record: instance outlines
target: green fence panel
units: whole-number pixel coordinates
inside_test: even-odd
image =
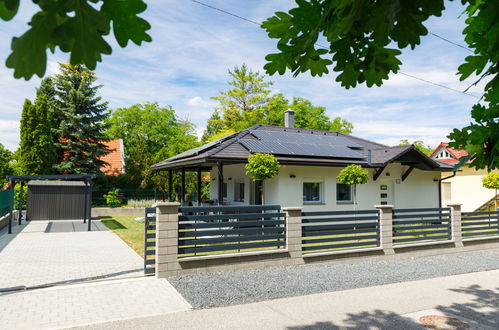
[[[6,190],[0,191],[0,218],[10,212],[10,193],[11,189]]]

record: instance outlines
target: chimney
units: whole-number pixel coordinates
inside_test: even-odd
[[[294,128],[294,111],[290,109],[289,109],[285,111],[284,116],[284,126],[288,128]]]

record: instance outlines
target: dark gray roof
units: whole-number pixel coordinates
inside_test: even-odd
[[[28,181],[28,186],[86,186],[85,182],[81,181],[54,181],[34,180],[30,180],[32,181]]]
[[[350,164],[360,164],[366,166],[381,167],[390,162],[396,161],[409,164],[415,163],[417,168],[432,170],[440,170],[447,169],[448,165],[431,159],[412,146],[402,146],[392,147],[338,132],[259,125],[249,128],[185,152],[153,165],[152,169],[157,170],[209,164],[217,161],[232,162],[246,162],[249,155],[255,152],[265,152],[274,154],[279,161],[284,164],[323,165],[342,166]],[[369,149],[371,153],[371,162],[368,161]]]

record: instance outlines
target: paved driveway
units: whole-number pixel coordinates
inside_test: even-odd
[[[62,221],[33,221],[14,227],[14,234],[9,235],[3,230],[0,234],[0,292],[5,288],[21,286],[31,287],[81,282],[90,280],[123,278],[143,275],[143,259],[124,242],[98,220],[92,221],[93,225],[92,231],[86,231],[86,225],[79,221]]]

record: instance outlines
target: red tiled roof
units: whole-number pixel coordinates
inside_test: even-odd
[[[441,142],[433,151],[430,155],[430,157],[434,157],[432,156],[442,147],[446,149],[451,155],[453,157],[457,160],[462,157],[465,156],[469,155],[468,154],[465,150],[458,150],[451,147],[448,147],[448,143],[446,142]],[[442,159],[438,159],[441,161],[449,162],[449,161]]]
[[[124,173],[123,162],[123,157],[122,142],[121,138],[116,140],[112,140],[102,143],[108,146],[111,151],[110,153],[100,158],[100,159],[109,164],[102,167],[101,170],[105,175],[118,175]]]

